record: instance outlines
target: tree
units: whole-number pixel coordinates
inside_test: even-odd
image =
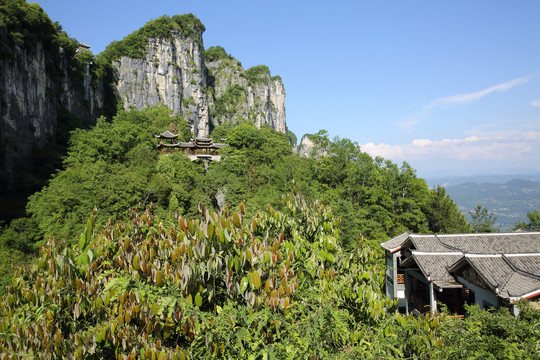
[[[126,222],[111,222],[100,231],[94,226],[95,210],[74,247],[51,238],[43,248],[35,267],[19,269],[3,300],[5,308],[0,314],[0,357],[105,358],[211,359],[218,358],[366,358],[372,352],[359,341],[367,338],[366,344],[378,343],[379,333],[388,337],[409,321],[406,317],[385,311],[396,303],[382,294],[383,268],[377,263],[375,251],[361,243],[353,254],[343,253],[338,241],[340,220],[332,214],[331,208],[318,202],[308,203],[298,194],[285,197],[287,212],[283,213],[269,207],[267,212],[259,212],[251,219],[245,218],[245,204],[241,204],[238,209],[215,213],[199,206],[200,216],[193,220],[181,216],[159,219],[148,209],[142,213],[134,211]],[[439,322],[412,319],[408,333],[417,335],[414,344],[400,341],[378,345],[377,354],[387,352],[397,358],[404,352],[413,356],[440,344],[435,337],[434,329],[439,326]]]
[[[72,132],[68,154],[64,161],[64,170],[58,172],[43,189],[30,197],[28,202],[27,211],[36,222],[39,229],[46,237],[53,236],[63,238],[70,238],[81,230],[87,214],[95,207],[102,209],[96,221],[103,224],[110,217],[114,219],[124,218],[129,208],[140,204],[144,206],[150,202],[161,203],[167,206],[170,190],[167,193],[167,179],[158,175],[156,170],[158,158],[154,135],[162,132],[171,121],[175,122],[184,140],[191,135],[185,131],[188,126],[184,119],[170,116],[170,111],[162,106],[139,111],[122,111],[110,123],[103,118],[98,119],[96,126],[90,130],[79,129]]]
[[[470,225],[473,233],[487,233],[496,232],[499,230],[494,226],[496,221],[496,217],[493,213],[489,212],[486,206],[482,206],[479,204],[472,210],[474,211],[469,211],[472,221],[471,219]]]
[[[535,210],[527,213],[527,218],[530,220],[527,222],[523,221],[519,221],[515,223],[514,228],[514,230],[519,230],[517,229],[524,228],[533,231],[540,231],[540,213],[537,208]]]
[[[434,233],[466,233],[471,231],[470,225],[468,224],[465,216],[459,210],[456,205],[442,186],[438,186],[434,189],[430,190],[424,211],[427,218],[429,230]]]

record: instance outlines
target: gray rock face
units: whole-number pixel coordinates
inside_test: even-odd
[[[204,51],[195,39],[183,36],[180,32],[173,32],[173,37],[171,41],[163,39],[150,39],[144,59],[135,59],[127,57],[123,57],[113,64],[117,70],[118,81],[117,86],[118,94],[123,101],[124,109],[134,108],[140,110],[150,106],[164,105],[186,119],[195,135],[201,137],[207,136],[209,132],[208,106],[206,92],[207,81],[204,63]]]
[[[226,122],[235,123],[248,119],[258,127],[268,124],[277,131],[286,133],[285,92],[283,84],[279,77],[271,77],[265,74],[263,81],[249,85],[244,69],[236,59],[222,59],[208,63],[204,63],[204,50],[202,46],[202,33],[196,33],[194,38],[185,36],[179,32],[173,32],[172,40],[154,38],[149,40],[147,50],[144,59],[122,58],[113,64],[117,71],[117,89],[125,109],[133,108],[141,110],[149,106],[164,105],[186,119],[196,137],[205,137],[209,135],[211,126],[217,126]]]
[[[68,62],[62,48],[56,59],[52,60],[47,56],[47,52],[42,43],[38,42],[29,47],[6,46],[10,43],[6,29],[0,29],[0,42],[2,46],[2,55],[0,55],[0,170],[1,178],[10,186],[14,180],[14,169],[18,163],[23,163],[31,158],[33,153],[46,145],[48,140],[56,135],[58,111],[60,106],[77,115],[82,119],[92,119],[98,109],[102,107],[102,95],[90,86],[88,90],[88,100],[84,99],[84,91],[74,85],[68,75]]]
[[[250,83],[242,66],[236,59],[230,58],[207,63],[206,65],[213,78],[214,99],[210,99],[210,107],[212,120],[215,126],[228,122],[236,123],[248,119],[260,128],[263,124],[269,124],[271,128],[286,134],[285,90],[280,77],[270,77],[270,74],[263,74],[260,82]],[[243,94],[238,96],[237,91]]]
[[[300,144],[297,149],[296,148],[298,154],[303,157],[311,157],[311,154],[315,145],[311,139],[310,140],[309,134],[305,134],[302,138]]]
[[[270,77],[270,72],[260,75],[256,82],[248,81],[245,71],[237,60],[230,58],[205,64],[201,31],[194,30],[194,36],[185,36],[180,32],[171,32],[172,39],[149,39],[145,59],[123,57],[113,64],[116,70],[117,81],[116,88],[125,109],[135,108],[140,110],[150,106],[164,105],[183,117],[191,125],[194,136],[207,137],[212,127],[227,122],[234,124],[248,119],[258,127],[268,124],[277,131],[286,133],[285,91],[280,77]],[[63,107],[83,120],[91,121],[96,118],[104,103],[104,86],[100,82],[95,88],[91,86],[81,86],[82,78],[75,83],[70,78],[68,70],[72,61],[62,50],[52,58],[42,43],[38,42],[28,47],[22,47],[11,44],[6,29],[0,29],[0,180],[7,180],[8,185],[14,181],[14,170],[16,163],[30,160],[34,152],[45,146],[56,135],[59,109]]]

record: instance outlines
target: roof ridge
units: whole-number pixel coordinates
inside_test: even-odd
[[[488,236],[506,236],[510,235],[514,236],[525,235],[529,234],[530,235],[540,235],[540,231],[532,231],[530,232],[506,232],[484,233],[467,233],[445,234],[434,234],[436,235],[444,237],[448,237],[469,236],[479,236],[483,237]]]
[[[464,256],[464,254],[463,252],[458,250],[456,251],[450,252],[452,251],[426,251],[414,249],[410,251],[412,254],[417,255],[423,256],[424,255],[459,255]]]
[[[509,266],[513,272],[510,276],[508,276],[505,282],[501,285],[500,284],[500,289],[502,290],[510,280],[516,272],[516,268],[505,258],[504,253],[502,257],[502,258]],[[508,294],[511,295],[510,292],[507,291]]]
[[[526,276],[529,276],[535,279],[540,281],[540,276],[529,272],[518,268],[514,266],[504,253],[502,256],[503,260],[507,263],[514,272],[519,273]]]
[[[434,234],[435,238],[444,246],[450,249],[456,250],[462,252],[463,254],[463,250],[449,245],[444,242],[439,238],[438,234]]]

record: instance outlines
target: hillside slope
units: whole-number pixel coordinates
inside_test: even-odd
[[[540,182],[520,179],[515,179],[502,184],[488,183],[478,184],[471,182],[467,182],[459,185],[449,186],[446,188],[448,193],[456,203],[461,211],[466,214],[479,204],[487,207],[489,211],[494,213],[497,218],[497,224],[501,225],[503,230],[508,230],[518,221],[525,220],[527,213],[536,209],[540,209]]]

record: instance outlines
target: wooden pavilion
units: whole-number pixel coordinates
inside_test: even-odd
[[[158,139],[158,148],[161,153],[171,153],[177,151],[182,151],[183,154],[189,157],[192,162],[199,159],[205,160],[216,161],[221,161],[219,150],[228,144],[222,143],[214,143],[212,139],[202,138],[194,138],[187,142],[173,142],[179,136],[167,130],[159,135],[154,136]],[[169,143],[165,142],[169,139]]]

